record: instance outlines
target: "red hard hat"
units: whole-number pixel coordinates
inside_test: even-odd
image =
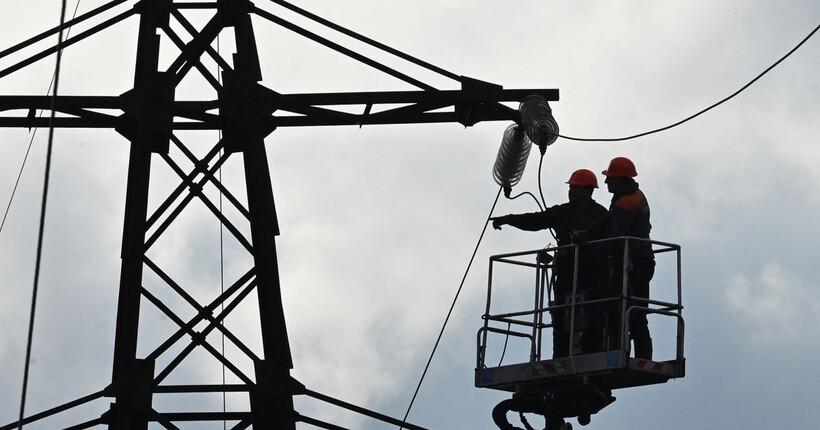
[[[612,159],[607,169],[601,172],[603,175],[609,177],[633,177],[637,176],[637,172],[634,163],[629,159],[625,157],[617,157]]]
[[[567,184],[579,186],[591,186],[598,189],[598,184],[596,176],[593,172],[587,169],[580,169],[575,171],[574,171],[567,182]]]

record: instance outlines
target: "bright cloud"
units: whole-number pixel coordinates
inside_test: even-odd
[[[731,279],[724,295],[730,311],[742,318],[751,337],[757,344],[768,347],[789,344],[798,340],[806,343],[808,337],[818,337],[814,328],[820,325],[820,284],[816,281],[809,280],[776,264],[769,264],[755,277],[737,275]]]

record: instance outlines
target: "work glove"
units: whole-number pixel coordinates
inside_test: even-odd
[[[501,226],[508,224],[508,216],[504,215],[506,216],[503,216],[491,218],[493,227],[496,230],[501,230]]]

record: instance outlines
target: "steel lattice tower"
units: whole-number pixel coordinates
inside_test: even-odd
[[[439,90],[312,34],[244,0],[185,2],[169,0],[141,0],[125,11],[58,45],[0,71],[1,78],[134,16],[140,19],[133,89],[117,96],[55,96],[53,127],[114,129],[130,143],[112,381],[109,386],[94,394],[25,419],[26,424],[102,397],[113,398],[111,408],[95,419],[71,428],[87,428],[106,424],[111,429],[148,429],[150,422],[172,429],[187,421],[231,421],[235,428],[295,429],[298,421],[326,428],[339,428],[295,412],[294,395],[307,395],[408,429],[419,428],[311,391],[290,376],[293,367],[281,296],[276,246],[279,229],[264,140],[279,127],[455,122],[468,126],[488,120],[520,121],[520,112],[500,102],[516,102],[533,93],[554,101],[558,98],[557,90],[505,90],[500,86],[450,74],[462,87],[457,90]],[[420,88],[416,91],[309,94],[280,94],[261,85],[262,74],[251,18],[254,14]],[[205,300],[198,300],[151,255],[152,247],[195,201],[209,210],[247,253],[251,267],[233,279],[226,279],[227,288]],[[156,394],[184,396],[196,393],[247,393],[247,407],[244,411],[157,412],[151,404]],[[222,363],[241,383],[219,384],[200,383],[176,385],[163,383],[194,351],[203,351]],[[36,109],[51,109],[50,96],[0,96],[0,127],[46,127],[49,120],[31,115]],[[253,293],[257,304],[263,354],[258,354],[222,322]],[[173,334],[157,341],[154,350],[144,355],[137,350],[142,306],[154,306],[176,325]],[[155,209],[148,205],[153,163],[164,162],[178,177],[179,183]],[[186,75],[199,73],[219,94],[216,100],[179,100],[175,91]],[[218,179],[217,173],[227,160],[240,158],[244,171],[246,197],[241,198]],[[221,136],[202,157],[177,132],[187,130],[221,131]],[[253,364],[251,372],[241,368],[206,340],[211,333],[223,336]],[[231,59],[223,58],[212,46],[218,35],[232,30],[237,50]],[[243,226],[226,217],[203,189],[217,190],[240,216]],[[115,0],[66,23],[66,27],[90,20],[129,2]],[[145,287],[148,274],[177,296],[172,304]],[[59,32],[56,28],[0,53],[0,59]],[[204,26],[197,29],[185,15],[194,10],[214,13]],[[160,69],[160,49],[176,50],[176,57],[168,68]],[[203,66],[202,57],[209,57],[223,69],[221,78]],[[168,24],[173,20],[188,32],[188,43]],[[284,2],[273,1],[325,24],[331,24]],[[342,111],[339,107],[361,106],[361,115]],[[410,61],[440,71],[425,63],[403,55]],[[13,422],[0,430],[18,427]],[[174,307],[184,301],[185,310]]]

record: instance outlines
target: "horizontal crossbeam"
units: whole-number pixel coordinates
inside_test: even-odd
[[[531,94],[542,95],[547,101],[555,101],[559,99],[558,89],[517,89],[513,90],[495,89],[477,91],[454,90],[339,93],[276,94],[268,100],[278,112],[291,114],[269,116],[267,126],[284,127],[459,122],[463,124],[469,115],[470,125],[483,121],[506,120],[519,121],[518,111],[499,104],[505,102],[517,102]],[[54,126],[58,128],[115,128],[121,123],[126,101],[121,96],[58,96],[54,102],[55,113],[65,115],[54,118]],[[0,96],[0,115],[0,128],[48,127],[50,118],[33,116],[32,111],[51,109],[51,98],[47,96]],[[176,119],[173,124],[173,130],[217,130],[221,128],[218,112],[220,102],[216,100],[202,101],[174,101],[171,108]],[[363,112],[358,114],[328,108],[339,106],[363,106]],[[372,108],[384,105],[387,109],[371,113]],[[454,111],[441,111],[452,107]]]

